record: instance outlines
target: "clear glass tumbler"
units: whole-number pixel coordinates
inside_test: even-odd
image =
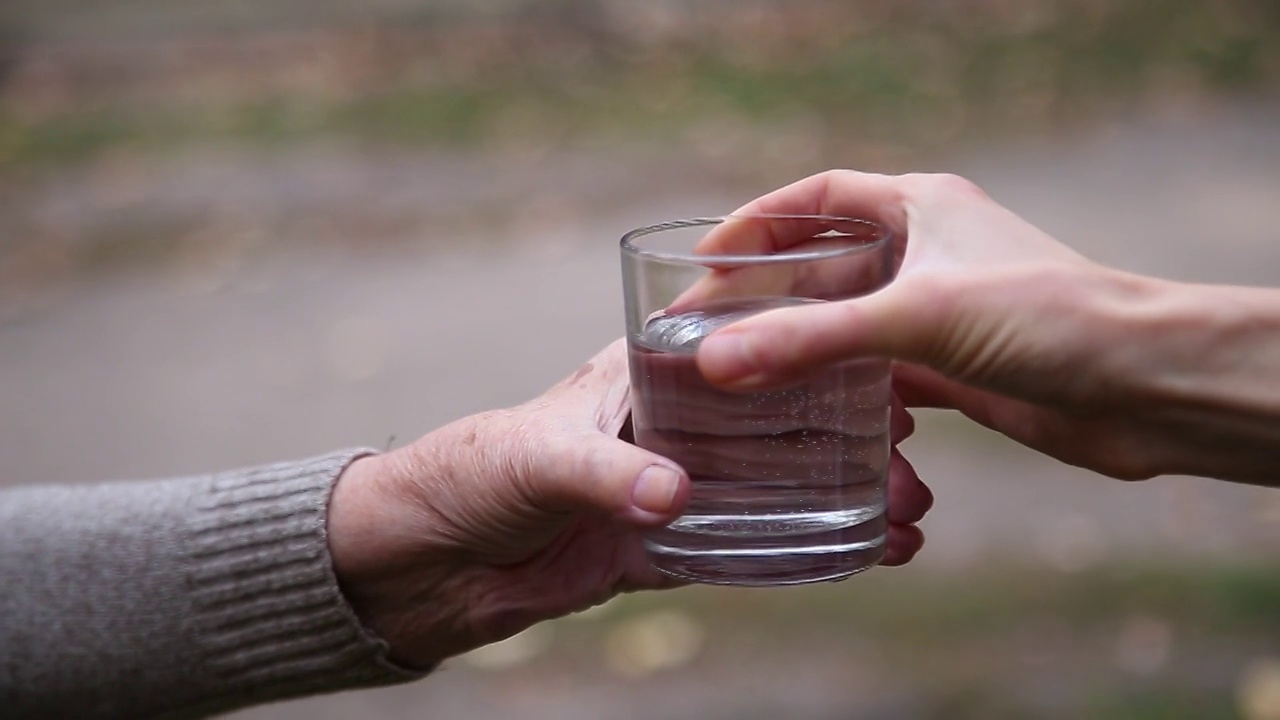
[[[692,496],[685,514],[666,527],[647,532],[646,544],[656,569],[693,582],[736,585],[779,585],[838,580],[876,565],[884,555],[890,402],[889,365],[881,359],[857,360],[828,367],[788,387],[758,392],[728,392],[707,384],[696,367],[695,351],[706,334],[757,313],[804,304],[837,301],[873,293],[891,281],[894,267],[891,239],[883,227],[867,221],[840,217],[784,215],[735,215],[668,222],[636,229],[621,239],[635,443],[679,463],[692,478]]]

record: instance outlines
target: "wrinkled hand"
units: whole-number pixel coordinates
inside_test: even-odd
[[[895,390],[906,405],[950,408],[1052,457],[1118,478],[1137,479],[1175,472],[1257,481],[1274,474],[1274,444],[1260,441],[1264,427],[1246,437],[1244,422],[1207,422],[1232,399],[1199,397],[1189,380],[1201,366],[1240,367],[1239,358],[1210,359],[1192,330],[1209,323],[1185,310],[1201,297],[1184,287],[1170,293],[1171,283],[1124,273],[1093,263],[998,205],[969,181],[946,175],[887,176],[832,170],[796,183],[747,204],[740,213],[828,214],[868,218],[888,226],[895,234],[900,267],[894,281],[885,289],[863,298],[768,312],[734,324],[706,338],[699,351],[699,367],[710,381],[728,388],[749,389],[786,384],[834,361],[865,357],[895,358]],[[807,235],[756,232],[738,237],[726,232],[716,237],[714,252],[730,252],[733,248],[780,249],[809,239]]]
[[[392,453],[356,460],[337,482],[330,510],[330,543],[340,584],[364,623],[391,644],[393,659],[412,667],[428,667],[445,658],[509,636],[537,622],[583,610],[623,592],[672,587],[678,583],[651,568],[638,533],[644,528],[662,525],[679,515],[690,493],[686,473],[671,462],[620,439],[630,407],[625,345],[619,340],[539,398],[514,408],[484,413],[458,421]],[[913,524],[926,513],[932,497],[905,461],[895,454],[890,473],[890,535],[885,565],[910,561],[924,540]],[[899,408],[894,421],[895,442],[911,433],[910,417]]]

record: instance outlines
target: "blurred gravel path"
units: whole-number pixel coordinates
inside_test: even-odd
[[[166,267],[164,272],[112,273],[75,283],[49,302],[4,317],[0,325],[0,483],[53,482],[196,472],[321,452],[336,446],[403,442],[461,415],[525,399],[571,370],[620,331],[621,317],[615,238],[633,225],[674,216],[728,211],[744,196],[739,192],[660,187],[640,195],[599,160],[576,169],[579,186],[605,188],[599,213],[572,203],[504,222],[494,233],[520,232],[519,243],[495,243],[493,236],[462,234],[356,252],[328,245],[251,256],[252,263],[213,250]],[[1201,116],[1124,122],[1099,135],[967,154],[945,167],[975,178],[998,199],[1099,260],[1164,276],[1222,282],[1280,284],[1280,105],[1263,103]],[[1180,477],[1127,486],[1048,462],[948,418],[928,417],[907,447],[939,501],[926,526],[931,544],[910,573],[955,571],[999,557],[1048,563],[1070,571],[1115,557],[1276,553],[1280,542],[1280,495]],[[737,717],[757,698],[772,697],[777,710],[757,717],[826,717],[824,708],[857,706],[853,687],[787,696],[767,668],[746,663],[743,676],[762,683],[727,706],[725,688],[709,681],[619,685],[612,692],[570,674],[541,677],[546,696],[511,689],[533,680],[461,669],[422,685],[258,709],[237,716],[247,719],[400,717],[651,718]],[[316,194],[325,161],[259,166],[248,159],[229,176],[254,180],[181,188],[174,178],[200,176],[198,168],[173,168],[129,191],[140,197],[241,197],[244,208],[304,208],[341,202],[342,192]],[[380,183],[393,176],[425,194],[438,185],[463,198],[466,184],[487,182],[478,172],[442,171],[431,157],[396,159],[394,169],[354,166],[348,173]],[[65,184],[43,180],[0,220],[12,226],[30,222],[29,212],[73,213],[90,203]],[[410,208],[415,197],[402,189],[397,203]],[[431,233],[425,221],[400,232]],[[593,185],[592,166],[607,177]],[[627,693],[618,706],[609,692]]]

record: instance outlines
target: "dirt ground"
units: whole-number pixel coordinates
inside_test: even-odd
[[[190,218],[192,207],[217,207],[234,220],[226,234],[194,239],[164,265],[78,274],[55,288],[10,295],[0,309],[0,485],[191,473],[317,453],[340,446],[400,444],[458,416],[528,399],[621,332],[617,237],[629,227],[671,217],[729,211],[750,193],[689,170],[687,183],[662,183],[672,168],[653,162],[632,172],[607,155],[521,163],[423,153],[381,157],[338,148],[324,154],[258,156],[231,151],[140,162],[128,182],[104,182],[90,167],[53,171],[9,185],[1,223],[16,233],[60,227],[71,236],[108,218]],[[1116,122],[1077,137],[971,149],[938,165],[974,178],[1007,205],[1097,260],[1142,272],[1209,282],[1280,285],[1280,102],[1258,101],[1206,112],[1158,114]],[[1240,559],[1280,563],[1280,494],[1180,477],[1127,486],[1047,461],[949,417],[928,415],[906,449],[937,495],[936,509],[924,525],[930,543],[914,567],[894,572],[906,579],[948,578],[1007,560],[1070,572],[1116,562]],[[692,671],[638,676],[606,672],[573,654],[583,648],[546,651],[535,634],[508,648],[517,658],[460,663],[425,683],[255,709],[236,715],[244,720],[453,717],[590,718],[890,718],[922,716],[915,693],[854,636],[834,647],[819,637],[753,646],[744,633],[704,647]],[[433,222],[433,212],[453,218],[482,200],[502,209],[492,222]],[[350,235],[375,227],[378,243],[306,242]],[[855,605],[857,581],[838,588]],[[294,240],[272,247],[275,230]],[[360,217],[346,226],[337,207]]]

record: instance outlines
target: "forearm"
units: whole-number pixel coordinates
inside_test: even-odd
[[[1125,360],[1122,371],[1135,391],[1132,400],[1139,409],[1149,415],[1155,427],[1169,430],[1171,471],[1266,485],[1280,485],[1280,290],[1149,281],[1147,292],[1123,314],[1129,348],[1117,354]]]
[[[0,495],[0,682],[0,703],[7,717],[193,717],[301,694],[393,682],[411,677],[385,662],[385,645],[362,630],[334,580],[326,537],[327,502],[335,478],[357,453],[351,451],[311,460],[207,477],[73,487],[18,488]]]

